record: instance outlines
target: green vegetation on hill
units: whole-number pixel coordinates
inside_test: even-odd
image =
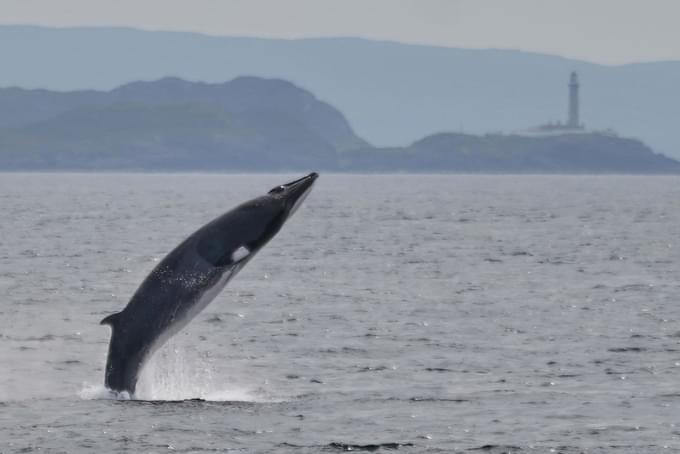
[[[480,136],[451,133],[442,133],[429,136],[405,148],[353,151],[342,156],[341,168],[350,171],[396,171],[411,170],[425,172],[463,172],[518,173],[593,173],[680,174],[680,162],[655,153],[639,140],[621,138],[608,134],[594,133],[569,133],[545,136],[497,135]]]
[[[0,89],[0,170],[42,170],[253,171],[322,170],[345,171],[560,173],[680,173],[680,163],[653,152],[640,141],[596,133],[585,133],[544,136],[494,135],[481,136],[447,133],[431,135],[403,148],[374,148],[355,134],[342,114],[332,106],[318,100],[310,93],[285,81],[242,77],[223,84],[193,83],[174,78],[167,78],[152,82],[135,82],[107,92],[88,91],[59,93],[41,90]]]
[[[341,113],[308,93],[284,81],[253,78],[239,78],[225,84],[200,84],[167,78],[158,81],[130,84],[108,92],[83,92],[61,93],[27,91],[19,92],[15,89],[0,90],[0,119],[6,119],[0,134],[0,168],[5,170],[18,169],[55,169],[224,170],[287,170],[326,166],[335,159],[336,153],[369,145],[354,134]],[[22,111],[21,122],[11,116],[14,109]],[[32,109],[22,109],[22,94]]]

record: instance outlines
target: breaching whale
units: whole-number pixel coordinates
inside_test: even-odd
[[[210,222],[192,234],[164,258],[141,284],[123,311],[108,316],[100,322],[110,326],[112,330],[105,372],[105,384],[110,390],[134,394],[139,373],[146,360],[172,336],[184,327],[215,298],[228,282],[280,229],[285,222],[297,209],[310,191],[319,174],[311,173],[305,177],[274,188],[267,194],[244,203]]]

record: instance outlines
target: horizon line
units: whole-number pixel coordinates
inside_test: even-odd
[[[577,63],[606,67],[621,67],[653,64],[680,63],[680,59],[644,60],[630,61],[622,63],[605,63],[586,58],[526,49],[509,47],[473,47],[453,46],[423,41],[419,42],[403,41],[396,39],[346,35],[317,35],[297,36],[255,35],[241,34],[237,35],[227,34],[218,34],[188,29],[179,29],[175,30],[115,24],[101,25],[52,25],[25,23],[5,23],[0,21],[0,27],[33,28],[49,30],[122,30],[145,33],[162,33],[195,35],[207,38],[222,39],[250,39],[272,41],[311,41],[334,40],[352,40],[391,44],[406,46],[465,51],[512,52],[563,59]]]

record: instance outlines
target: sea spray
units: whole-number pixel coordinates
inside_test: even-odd
[[[208,352],[201,352],[192,344],[183,342],[180,337],[171,340],[154,354],[142,371],[136,394],[132,396],[126,392],[115,392],[100,384],[84,383],[78,393],[79,398],[86,400],[133,400],[156,401],[178,401],[196,399],[217,402],[249,402],[266,403],[279,402],[286,400],[274,396],[261,387],[244,386],[232,377],[227,377],[219,372],[220,368],[213,362]]]
[[[113,391],[107,388],[102,384],[98,384],[84,383],[81,389],[78,393],[79,397],[84,400],[132,400],[132,399],[128,392],[119,392]]]
[[[212,368],[207,354],[201,354],[195,347],[183,344],[179,341],[172,339],[156,352],[144,367],[141,374],[138,388],[135,397],[144,400],[181,400],[202,398],[214,388]]]
[[[216,373],[219,369],[213,362],[208,352],[201,352],[193,344],[185,343],[180,339],[172,339],[158,351],[145,366],[140,377],[139,387],[134,398],[144,400],[165,400],[172,401],[194,399],[214,401],[269,402],[274,400],[267,397],[263,390],[247,388],[230,382],[227,378]]]

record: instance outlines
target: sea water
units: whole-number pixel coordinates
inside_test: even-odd
[[[98,321],[125,306],[136,288],[161,258],[198,227],[236,205],[298,175],[0,174],[0,452],[258,452],[440,452],[633,453],[680,452],[680,178],[616,176],[321,175],[311,196],[281,231],[200,315],[153,357],[142,373],[137,396],[113,395],[102,386],[110,331]]]

